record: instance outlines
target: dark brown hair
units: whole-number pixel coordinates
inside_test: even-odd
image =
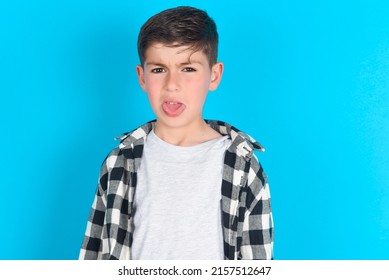
[[[145,61],[145,54],[148,47],[155,43],[161,43],[167,46],[175,47],[182,46],[186,46],[194,52],[201,51],[207,56],[210,66],[214,65],[217,61],[218,41],[218,35],[215,22],[211,19],[205,11],[196,8],[185,6],[175,7],[161,12],[151,17],[141,28],[138,38],[138,53],[142,67]]]

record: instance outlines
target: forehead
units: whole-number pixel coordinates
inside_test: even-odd
[[[193,51],[190,46],[179,46],[174,44],[170,45],[159,43],[154,43],[148,47],[145,53],[145,63],[152,62],[161,62],[159,63],[166,62],[189,62],[194,61],[198,62],[203,63],[207,62],[207,58],[203,51]]]

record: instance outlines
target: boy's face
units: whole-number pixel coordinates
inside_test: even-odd
[[[218,86],[220,82],[223,70],[223,63],[217,63],[211,67],[205,54],[201,51],[193,52],[186,46],[172,47],[157,43],[150,46],[146,51],[144,66],[142,67],[138,65],[136,69],[141,87],[147,93],[150,104],[157,117],[158,126],[162,128],[161,126],[172,128],[186,128],[190,129],[194,125],[203,123],[202,112],[206,97],[209,90],[215,90]]]

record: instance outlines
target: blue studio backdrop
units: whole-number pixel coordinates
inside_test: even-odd
[[[257,154],[269,178],[275,224],[275,259],[389,259],[389,2],[384,0],[274,1],[174,1],[84,0],[54,1],[0,0],[0,52],[1,190],[0,259],[77,259],[95,190],[100,166],[107,153],[117,144],[113,138],[154,118],[146,97],[138,85],[135,68],[138,61],[136,43],[139,28],[150,16],[167,8],[183,5],[189,5],[205,9],[217,23],[220,37],[219,60],[225,62],[225,72],[219,90],[210,93],[204,112],[204,118],[224,120],[247,132],[264,145],[266,152]]]

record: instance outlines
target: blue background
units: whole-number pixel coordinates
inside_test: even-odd
[[[0,237],[2,241],[0,259],[77,259],[95,189],[100,166],[107,153],[117,144],[112,138],[153,118],[146,96],[138,85],[134,67],[138,63],[136,40],[140,26],[152,15],[164,9],[180,5],[191,5],[207,10],[217,23],[220,37],[219,59],[226,64],[222,83],[217,91],[210,93],[203,117],[227,121],[250,134],[265,146],[267,152],[258,154],[270,180],[275,224],[275,259],[387,259],[389,254],[389,3],[383,0],[335,1],[157,1],[93,0],[43,1],[1,0],[0,5],[1,179]]]

